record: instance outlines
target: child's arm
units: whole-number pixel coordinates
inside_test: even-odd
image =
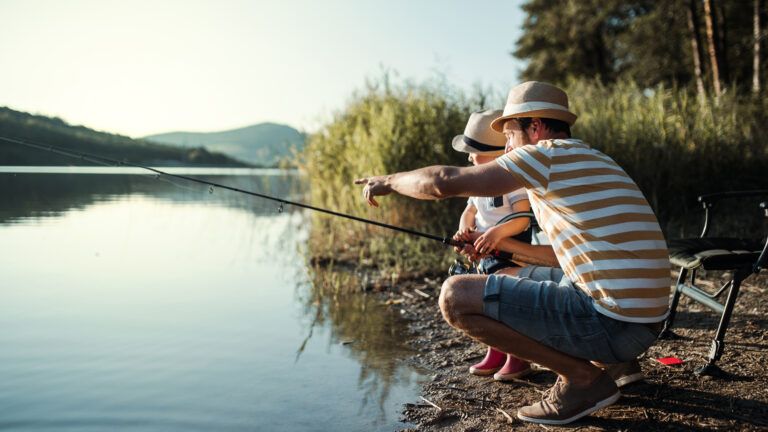
[[[475,217],[476,219],[477,208],[469,201],[460,218],[458,231],[454,235],[452,239],[465,242],[470,242],[470,245],[465,245],[465,248],[454,247],[454,250],[458,253],[463,253],[462,251],[469,246],[471,246],[471,243],[474,239],[469,236],[476,228]]]
[[[469,232],[474,230],[476,226],[475,220],[477,209],[472,203],[468,203],[461,216],[458,230],[456,234],[461,236]]]
[[[478,238],[474,243],[475,249],[480,253],[487,253],[496,248],[502,239],[514,236],[526,230],[530,224],[530,218],[526,217],[521,217],[490,228]],[[512,213],[526,212],[530,211],[530,204],[528,200],[522,200],[515,202],[512,206]]]

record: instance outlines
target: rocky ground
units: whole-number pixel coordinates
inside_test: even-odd
[[[687,299],[682,300],[674,330],[678,337],[670,340],[660,340],[640,360],[647,379],[624,388],[619,402],[571,425],[569,429],[586,430],[768,430],[768,339],[765,331],[768,320],[765,315],[768,303],[768,278],[764,273],[758,277],[750,277],[743,286],[726,339],[726,351],[719,362],[726,374],[720,377],[694,375],[694,370],[701,366],[708,351],[718,318],[714,313]],[[401,310],[403,317],[410,321],[411,344],[415,350],[413,365],[427,371],[433,378],[422,387],[422,399],[404,406],[403,420],[415,426],[413,430],[469,431],[536,430],[555,428],[522,422],[516,418],[516,408],[538,401],[555,380],[554,373],[544,371],[516,382],[503,383],[467,374],[468,367],[482,358],[486,349],[450,327],[442,319],[436,302],[442,279],[435,277],[397,284],[398,288],[386,294],[386,303]],[[674,356],[684,360],[684,365],[673,367],[661,365],[655,358]],[[712,286],[725,276],[710,274],[707,279]]]

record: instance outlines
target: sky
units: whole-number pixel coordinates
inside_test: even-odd
[[[422,80],[443,76],[448,83],[468,91],[476,85],[489,86],[501,94],[516,83],[523,63],[509,55],[520,35],[524,16],[519,7],[522,0],[272,0],[229,0],[207,1],[185,0],[0,0],[0,106],[64,119],[71,124],[80,124],[99,130],[136,137],[172,131],[220,131],[267,121],[284,123],[312,133],[330,119],[368,79],[379,77],[384,69],[395,72],[400,79]]]

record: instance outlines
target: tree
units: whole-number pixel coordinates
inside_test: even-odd
[[[714,93],[717,98],[722,94],[721,76],[720,78],[721,60],[719,37],[717,19],[713,5],[715,0],[704,0],[704,12],[706,27],[708,53],[710,62],[710,69],[712,73],[712,81]]]
[[[601,1],[593,0],[578,1],[574,0],[532,0],[521,6],[527,15],[523,25],[524,34],[517,42],[517,47],[512,55],[530,60],[523,74],[524,77],[559,82],[571,76],[584,77],[600,77],[607,81],[615,80],[617,69],[621,66],[615,56],[615,44],[618,34],[623,32],[631,17],[645,13],[644,8],[647,1],[627,2],[616,0]]]
[[[698,29],[698,14],[696,4],[696,0],[688,0],[687,22],[690,35],[690,40],[694,70],[694,74],[696,81],[697,92],[700,97],[704,97],[706,94],[703,77],[704,75],[703,67],[701,59],[701,40],[700,33]]]
[[[617,77],[635,82],[644,87],[651,87],[661,83],[668,84],[687,84],[695,77],[692,66],[692,54],[687,46],[688,38],[686,9],[683,0],[673,0],[644,5],[640,13],[628,17],[625,29],[616,36],[615,48],[614,52],[617,59]]]
[[[527,15],[523,25],[524,32],[512,54],[529,62],[522,74],[524,78],[560,82],[570,77],[600,78],[607,83],[626,76],[645,85],[653,85],[661,81],[688,81],[691,74],[687,66],[687,55],[681,59],[678,43],[671,43],[664,39],[684,40],[684,16],[674,2],[655,2],[651,0],[624,1],[620,0],[530,0],[521,7]],[[664,28],[665,38],[659,38],[659,24]]]
[[[716,41],[718,44],[718,49],[720,54],[721,70],[720,68],[721,78],[724,83],[730,83],[731,79],[730,78],[729,56],[727,54],[727,49],[729,41],[729,26],[725,24],[729,21],[731,21],[726,18],[730,16],[726,10],[726,0],[713,0],[715,8],[715,15],[717,19],[718,36]]]
[[[764,4],[762,0],[753,0],[753,36],[754,40],[753,47],[753,68],[752,91],[755,95],[761,93],[761,81],[760,77],[761,69],[761,41],[763,32],[762,27],[762,21],[761,17]]]
[[[643,0],[529,0],[521,6],[526,15],[523,27],[524,33],[517,42],[513,55],[528,62],[521,77],[562,83],[571,77],[592,79],[598,77],[606,83],[622,80],[632,81],[644,87],[651,87],[658,84],[673,85],[693,85],[702,96],[708,87],[718,96],[726,85],[735,92],[747,92],[754,87],[756,72],[758,81],[766,72],[760,51],[755,55],[755,23],[753,7],[745,8],[746,0],[676,0],[663,1]],[[765,0],[751,0],[760,2],[759,25],[765,27]],[[764,30],[757,39],[764,39]]]

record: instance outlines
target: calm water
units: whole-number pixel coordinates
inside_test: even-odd
[[[173,184],[144,175],[9,172],[0,170],[0,429],[32,431],[132,430],[141,431],[205,430],[218,431],[391,430],[406,426],[397,421],[402,403],[415,400],[421,375],[400,363],[408,353],[400,344],[404,328],[393,312],[362,295],[329,295],[340,276],[307,269],[301,250],[306,238],[306,215],[288,210],[279,214],[276,205],[242,195],[181,182]],[[297,178],[281,172],[229,171],[209,180],[296,199]],[[216,172],[199,172],[191,175],[212,175]]]

